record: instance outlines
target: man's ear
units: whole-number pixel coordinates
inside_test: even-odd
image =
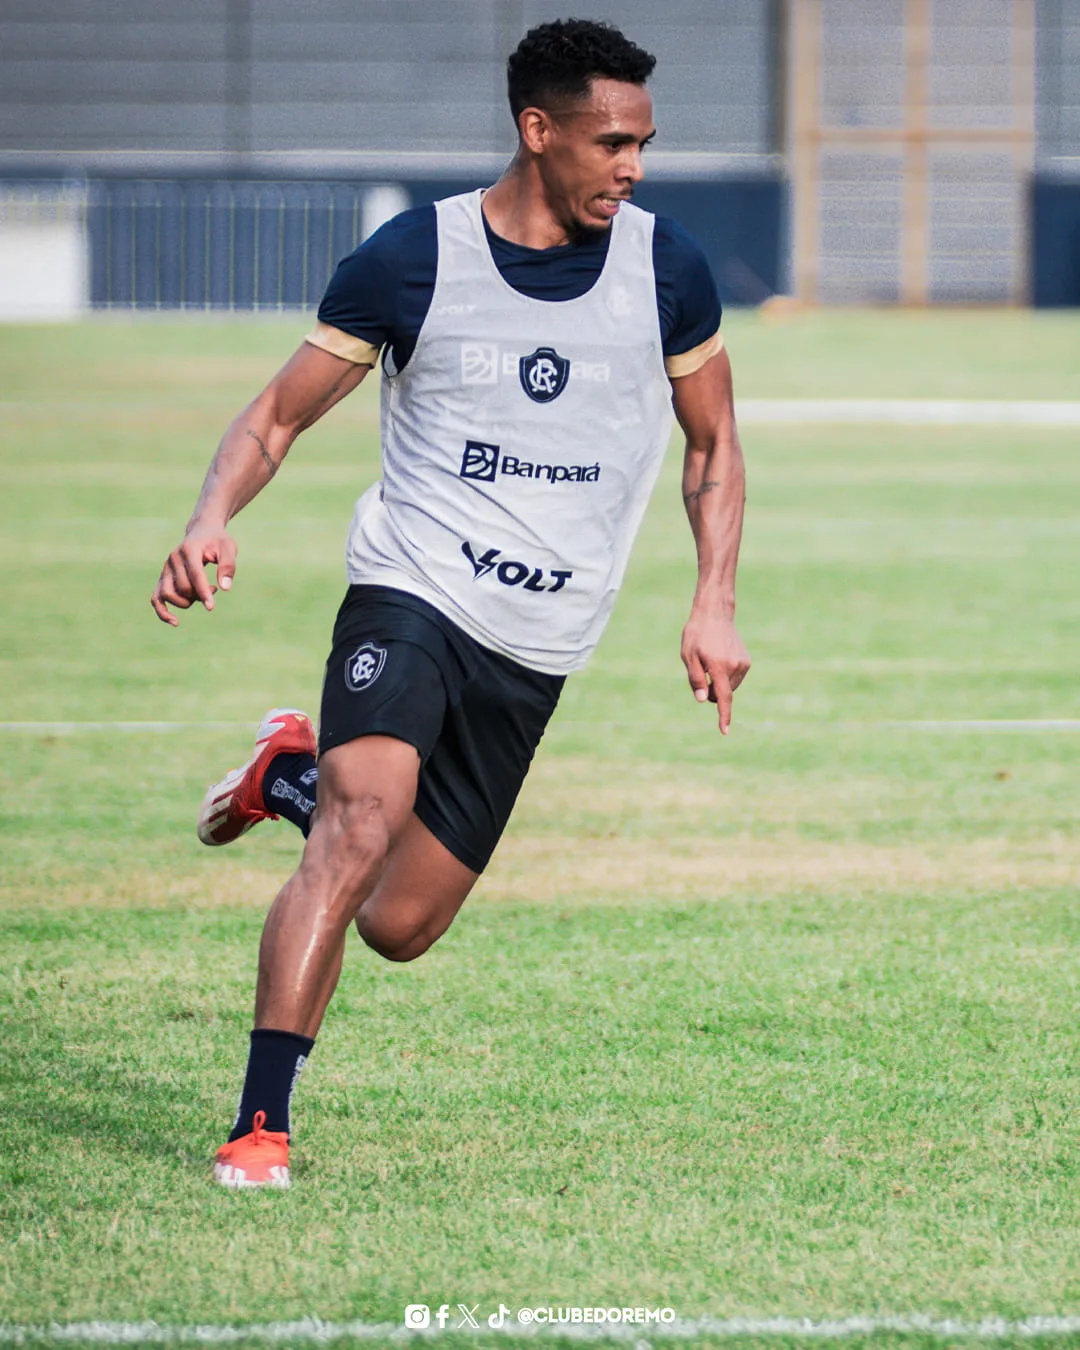
[[[526,107],[520,114],[518,120],[519,132],[522,143],[531,153],[538,155],[543,153],[548,146],[553,129],[553,124],[549,114],[542,109],[534,107]]]

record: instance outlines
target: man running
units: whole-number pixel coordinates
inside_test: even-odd
[[[654,128],[647,82],[656,60],[610,25],[570,19],[531,29],[508,60],[508,93],[520,140],[513,162],[493,187],[406,212],[388,223],[340,264],[323,301],[314,333],[224,435],[182,543],[169,555],[151,601],[162,621],[232,585],[237,552],[227,524],[272,478],[297,435],[357,386],[382,355],[382,478],[358,500],[347,546],[349,588],[337,619],[324,682],[318,743],[304,713],[276,709],[263,720],[252,759],[208,791],[198,825],[204,843],[226,844],[262,819],[284,815],[308,836],[299,869],[278,894],[264,926],[247,1074],[231,1138],[219,1151],[214,1175],[227,1186],[288,1185],[289,1099],[338,979],[349,925],[387,960],[413,961],[445,933],[497,844],[567,674],[584,666],[609,617],[676,415],[686,437],[683,489],[700,568],[681,651],[695,697],[717,703],[721,733],[729,728],[732,696],[750,665],[733,620],[745,481],[715,287],[701,251],[677,225],[629,205]]]

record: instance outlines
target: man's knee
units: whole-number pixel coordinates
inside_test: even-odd
[[[345,801],[338,800],[321,806],[305,851],[304,864],[330,869],[336,881],[346,889],[366,893],[384,865],[392,840],[392,823],[387,818],[383,802],[377,794],[366,795]]]
[[[409,962],[424,954],[441,933],[424,920],[401,912],[395,913],[384,906],[364,905],[355,920],[358,933],[367,945],[378,954],[388,960],[401,963]]]

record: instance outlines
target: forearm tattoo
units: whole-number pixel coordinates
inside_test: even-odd
[[[720,481],[707,480],[701,484],[701,486],[689,493],[684,495],[684,502],[688,506],[695,502],[704,495],[714,489],[721,486]]]
[[[268,451],[266,445],[258,434],[253,430],[249,428],[246,432],[247,436],[255,441],[262,457],[268,467],[271,478],[277,473],[278,465]]]

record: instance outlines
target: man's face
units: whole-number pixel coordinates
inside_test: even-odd
[[[588,99],[550,116],[550,130],[538,165],[548,200],[569,235],[608,230],[621,202],[629,199],[637,182],[643,177],[642,150],[655,134],[651,97],[644,87],[605,78],[593,79]]]

